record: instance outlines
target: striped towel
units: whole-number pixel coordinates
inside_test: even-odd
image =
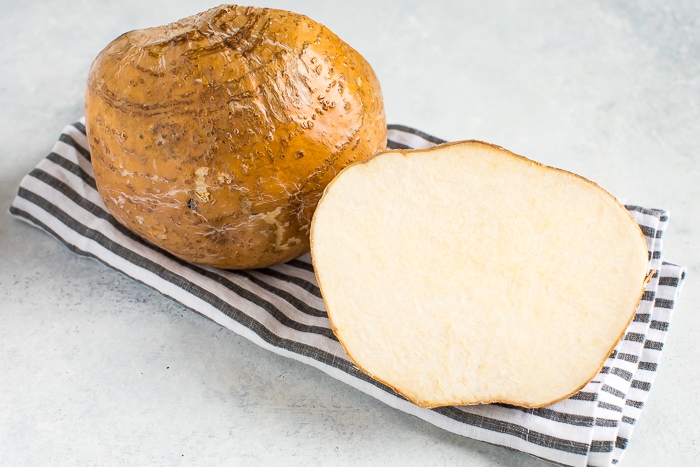
[[[409,413],[446,430],[478,440],[511,448],[560,465],[577,466],[610,466],[621,459],[648,395],[663,349],[675,301],[685,274],[684,267],[662,261],[662,239],[668,220],[667,211],[627,205],[629,211],[642,228],[648,246],[650,267],[657,270],[644,293],[633,322],[597,376],[579,392],[570,398],[544,408],[526,409],[500,404],[422,409],[408,402],[388,388],[367,376],[350,362],[331,330],[309,255],[263,270],[228,271],[186,263],[148,244],[117,223],[106,210],[96,189],[83,121],[66,127],[50,153],[22,181],[10,209],[11,214],[49,233],[77,254],[95,259],[159,291],[188,308],[245,337],[265,349],[310,365],[347,384],[376,398],[392,407]],[[426,148],[444,141],[405,126],[389,125],[390,148]]]

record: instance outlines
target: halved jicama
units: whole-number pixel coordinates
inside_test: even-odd
[[[311,238],[312,258],[333,329],[350,358],[366,373],[422,407],[500,402],[528,407],[541,407],[568,397],[585,385],[598,372],[633,317],[648,278],[648,252],[642,232],[627,210],[599,186],[577,175],[542,165],[501,148],[476,140],[440,145],[427,150],[389,151],[343,170],[327,188],[313,218]]]

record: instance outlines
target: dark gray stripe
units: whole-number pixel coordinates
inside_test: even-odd
[[[651,315],[647,313],[639,313],[634,316],[633,322],[639,322],[648,323]],[[653,298],[653,292],[652,294],[652,300]]]
[[[387,125],[388,130],[398,130],[403,132],[413,134],[418,136],[427,141],[437,144],[442,144],[446,142],[446,140],[439,138],[423,132],[419,130],[407,126],[396,124]]]
[[[72,125],[82,133],[85,135],[86,135],[86,128],[84,124],[80,122],[76,122],[72,124]]]
[[[89,161],[91,160],[90,154],[88,150],[84,148],[78,143],[68,134],[60,134],[59,140],[71,146],[86,159]]]
[[[636,342],[640,342],[640,343],[644,341],[645,335],[643,334],[638,333],[628,332],[625,336],[624,340]]]
[[[473,426],[496,432],[513,436],[534,444],[557,450],[579,455],[587,455],[589,448],[587,444],[565,439],[555,437],[530,430],[519,425],[474,414],[463,411],[455,407],[440,407],[432,410],[458,421]]]
[[[657,363],[649,362],[641,362],[638,364],[638,368],[642,370],[649,371],[657,371],[657,367],[658,365]]]
[[[679,283],[679,278],[675,277],[661,276],[658,281],[658,285],[669,286],[674,287],[678,287]]]
[[[653,301],[655,296],[655,291],[649,290],[645,290],[642,295],[641,300],[648,301]]]
[[[35,168],[28,175],[42,182],[58,191],[95,217],[108,221],[112,225],[133,240],[145,245],[149,245],[144,241],[127,229],[122,226],[110,215],[105,212],[102,208],[83,197],[67,184],[41,169]],[[53,204],[43,205],[36,202],[32,201],[50,214],[54,214]],[[22,193],[30,193],[35,196],[39,196],[20,186],[18,193],[23,198]]]
[[[616,439],[615,443],[615,447],[621,449],[626,449],[628,443],[628,439],[618,436]]]
[[[264,274],[277,279],[294,284],[310,293],[318,298],[322,298],[320,290],[318,286],[304,279],[294,276],[285,274],[281,272],[274,269],[266,268],[268,269],[262,269],[258,271]]]
[[[660,210],[644,208],[644,207],[633,205],[626,205],[625,207],[630,211],[635,211],[644,214],[656,217],[658,218],[660,215],[662,211]]]
[[[651,383],[638,380],[632,380],[631,385],[632,388],[640,389],[641,390],[646,391],[648,392],[651,388]]]
[[[611,394],[616,397],[623,399],[625,398],[625,393],[614,388],[608,385],[604,384],[601,388],[601,391],[603,391]]]
[[[622,408],[619,406],[609,403],[601,401],[598,401],[598,407],[618,412],[622,412]]]
[[[631,354],[624,353],[620,353],[619,355],[618,353],[617,359],[618,359],[633,363],[637,363],[639,359],[638,356]]]
[[[390,140],[388,140],[387,143],[387,149],[394,150],[399,149],[404,150],[408,150],[412,149],[410,146]]]
[[[287,265],[288,265],[314,273],[315,272],[312,265],[303,261],[296,259],[283,263]]]
[[[653,329],[664,331],[668,331],[669,324],[668,322],[652,320],[650,324],[650,328]]]
[[[576,400],[589,401],[596,401],[598,396],[597,393],[593,392],[587,392],[581,391],[577,393],[570,397],[570,399]]]
[[[605,453],[612,452],[613,448],[613,444],[612,441],[606,441],[592,440],[590,447],[590,452],[596,452]]]
[[[627,381],[630,381],[632,377],[632,373],[628,371],[615,367],[613,367],[610,373],[619,377]]]
[[[618,425],[618,421],[613,419],[597,418],[595,420],[595,424],[596,426],[607,427],[617,427]]]
[[[649,349],[661,351],[663,348],[664,343],[656,341],[649,340],[645,341],[644,346],[645,349]]]
[[[297,297],[286,291],[278,288],[264,281],[245,271],[230,271],[244,277],[265,290],[282,298],[300,311],[310,316],[327,318],[327,314],[325,310],[320,310],[297,298]],[[263,270],[257,270],[258,273],[275,277],[269,273],[270,271],[268,268]]]
[[[669,309],[672,309],[674,305],[674,301],[669,299],[660,298],[656,298],[654,302],[654,307]]]
[[[592,427],[595,421],[593,417],[567,413],[545,408],[532,409],[505,404],[497,403],[496,405],[516,410],[542,418],[570,425],[579,426]]]
[[[77,176],[83,180],[83,182],[95,190],[97,190],[96,184],[94,178],[86,172],[77,164],[67,159],[59,154],[52,152],[46,158],[51,161],[63,168],[65,170]]]
[[[273,304],[260,296],[217,273],[185,262],[179,263],[203,276],[223,286],[237,295],[243,298],[265,310],[281,324],[289,328],[302,332],[317,334],[322,335],[332,340],[338,341],[331,329],[325,327],[303,324],[289,317]],[[247,273],[240,271],[230,271],[231,273],[242,277],[246,277]],[[284,300],[286,295],[277,294],[270,288],[269,292],[274,293]],[[294,302],[289,304],[294,306]]]
[[[647,237],[651,238],[655,238],[656,232],[654,228],[642,225],[639,225],[640,228],[643,234]]]
[[[630,400],[632,399],[627,399],[625,402],[626,405],[640,409],[642,409],[644,405],[644,403],[640,401]]]

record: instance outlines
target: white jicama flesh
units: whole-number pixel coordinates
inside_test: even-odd
[[[345,169],[330,183],[315,213],[311,231],[312,257],[333,330],[349,356],[364,372],[422,407],[500,402],[527,407],[543,407],[572,395],[594,377],[630,323],[649,277],[647,247],[641,230],[627,210],[602,188],[577,175],[542,165],[493,145],[467,140],[424,150],[390,151]]]

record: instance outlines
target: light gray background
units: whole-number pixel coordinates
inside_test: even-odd
[[[6,212],[20,180],[48,152],[63,126],[81,117],[86,76],[91,61],[110,40],[127,30],[167,23],[216,5],[212,2],[128,0],[110,1],[62,0],[48,2],[0,0],[0,380],[0,465],[222,464],[279,465],[407,465],[538,466],[544,463],[525,455],[453,435],[387,407],[313,369],[269,353],[96,262],[79,258],[47,235],[10,217]],[[657,378],[622,466],[700,465],[698,388],[700,384],[697,304],[700,300],[699,210],[700,174],[700,1],[395,1],[268,1],[266,5],[293,10],[319,20],[360,51],[373,65],[382,84],[389,122],[407,124],[448,140],[475,138],[492,142],[539,161],[579,173],[632,203],[669,209],[673,215],[665,239],[665,259],[688,265],[688,278],[677,306]]]

